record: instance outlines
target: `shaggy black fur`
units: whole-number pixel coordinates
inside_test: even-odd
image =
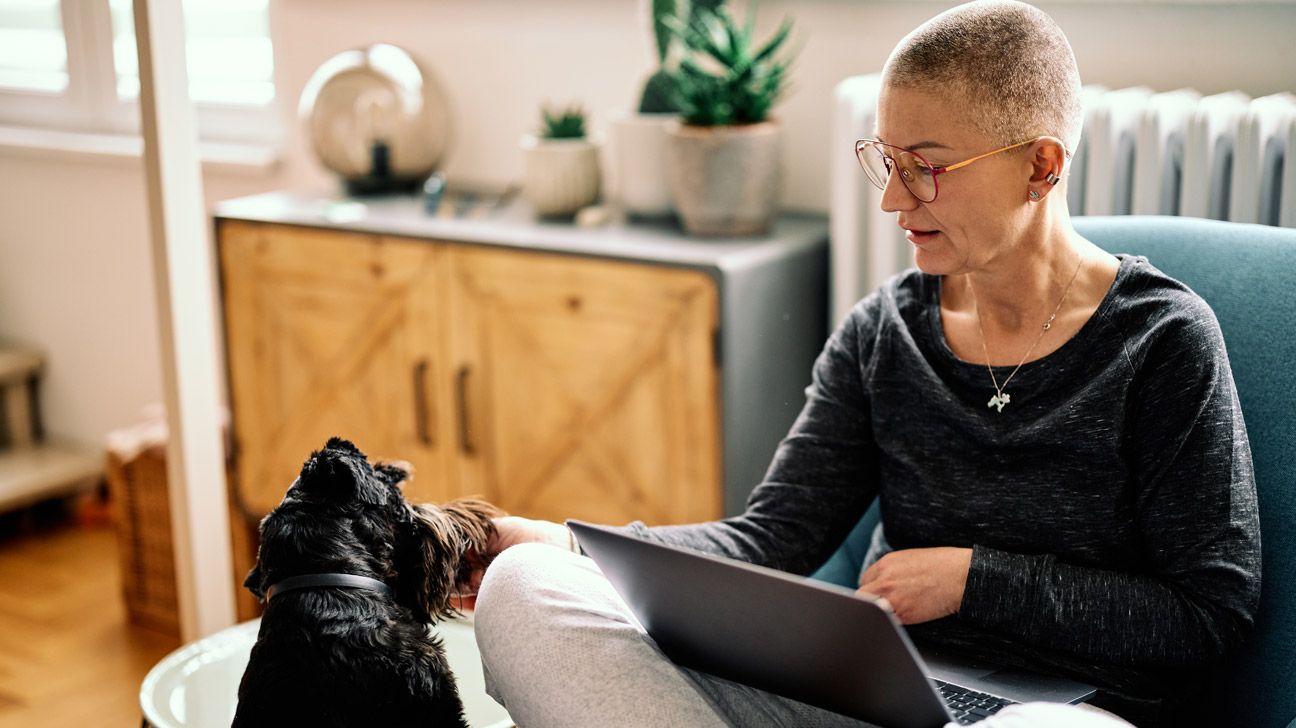
[[[370,464],[362,452],[345,439],[331,438],[322,450],[312,454],[279,506],[262,521],[258,561],[244,585],[262,599],[268,587],[293,575],[339,573],[366,576],[385,582],[393,591],[391,597],[372,590],[328,587],[297,590],[275,595],[266,606],[258,637],[239,688],[239,702],[232,728],[299,726],[341,727],[372,726],[466,726],[462,705],[440,641],[429,633],[429,624],[454,613],[449,597],[471,571],[465,553],[483,553],[494,530],[491,519],[500,513],[481,501],[460,500],[441,506],[407,504],[398,486],[409,477],[409,466],[399,463]]]

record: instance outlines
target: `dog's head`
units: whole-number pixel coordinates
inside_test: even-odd
[[[495,530],[491,518],[502,514],[485,502],[463,499],[439,506],[407,504],[400,486],[410,478],[410,465],[402,462],[382,462],[371,465],[363,453],[349,441],[335,437],[310,456],[279,506],[262,520],[258,561],[243,584],[261,599],[270,585],[292,576],[314,573],[345,573],[376,578],[392,587],[397,602],[410,609],[417,620],[430,621],[455,614],[449,599],[459,582],[466,579],[470,569],[466,555],[484,552]]]

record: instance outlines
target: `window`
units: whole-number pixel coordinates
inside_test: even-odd
[[[267,11],[268,0],[185,0],[184,7],[187,36],[186,51],[191,97],[198,103],[256,106],[268,106],[274,99],[272,50],[269,35]],[[113,30],[113,49],[117,94],[122,99],[138,98],[139,85],[135,39],[132,18],[132,0],[109,0]]]
[[[75,131],[133,134],[138,132],[139,80],[131,0],[0,0],[0,123]],[[268,0],[183,0],[186,29],[186,54],[191,99],[195,102],[200,135],[208,141],[277,142],[274,109],[273,62],[268,19]]]
[[[68,86],[67,60],[58,0],[9,0],[0,5],[0,87],[56,94],[64,92]]]

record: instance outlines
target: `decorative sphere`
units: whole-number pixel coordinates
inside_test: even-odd
[[[341,52],[324,62],[304,86],[298,110],[315,153],[325,167],[348,179],[363,178],[373,174],[374,142],[385,144],[388,175],[400,179],[423,179],[435,171],[449,145],[450,125],[447,98],[432,76],[405,50],[389,43]]]

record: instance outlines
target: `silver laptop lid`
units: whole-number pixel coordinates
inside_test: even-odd
[[[952,718],[927,676],[913,645],[887,610],[847,589],[811,581],[766,568],[638,539],[603,527],[568,521],[582,548],[595,561],[660,649],[675,663],[889,728],[940,728]]]

